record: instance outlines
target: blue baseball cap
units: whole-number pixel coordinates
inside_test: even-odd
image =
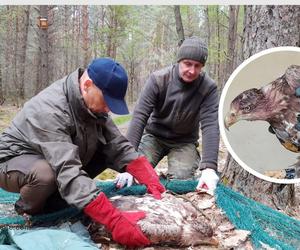
[[[87,69],[88,74],[90,78],[93,82],[102,92],[106,103],[111,111],[116,114],[120,114],[120,115],[129,113],[127,105],[124,98],[125,98],[128,83],[128,79],[127,74],[124,68],[117,62],[110,58],[98,58],[93,60],[90,64]]]

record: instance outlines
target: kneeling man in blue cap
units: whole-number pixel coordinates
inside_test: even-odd
[[[125,171],[133,175],[141,184],[145,184],[149,193],[159,199],[164,188],[159,182],[159,178],[146,158],[138,154],[134,148],[120,132],[108,115],[109,110],[117,114],[128,114],[128,109],[124,99],[126,93],[128,80],[126,72],[120,64],[109,58],[99,58],[92,61],[86,70],[78,69],[67,76],[55,82],[25,103],[23,109],[16,115],[11,124],[0,136],[0,187],[8,191],[20,193],[20,198],[15,205],[16,211],[20,214],[39,214],[47,211],[53,198],[57,196],[67,203],[81,209],[94,220],[105,225],[110,230],[115,241],[130,247],[150,245],[149,240],[145,237],[136,223],[140,219],[146,217],[145,213],[141,211],[129,213],[120,211],[112,205],[103,192],[97,188],[94,180],[92,179],[108,167],[121,172]]]

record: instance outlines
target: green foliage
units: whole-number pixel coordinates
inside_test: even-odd
[[[176,29],[173,5],[88,5],[88,41],[83,39],[82,6],[78,5],[71,6],[57,5],[49,7],[49,20],[51,24],[48,29],[49,55],[49,78],[51,82],[64,76],[76,68],[85,66],[86,61],[95,57],[112,56],[126,68],[129,78],[128,99],[131,103],[136,100],[145,81],[151,72],[158,69],[176,62],[176,54],[178,46],[178,37]],[[199,36],[209,44],[209,54],[207,68],[215,69],[211,77],[215,78],[216,64],[224,64],[227,47],[228,25],[228,6],[216,5],[203,6],[199,5],[181,5],[180,7],[185,36]],[[39,30],[36,24],[39,7],[34,5],[30,9],[30,23],[28,44],[26,54],[25,80],[26,96],[30,97],[34,95],[33,91],[37,81],[39,57]],[[19,6],[0,6],[0,38],[5,40],[7,27],[7,23],[11,23],[11,31],[10,35],[11,45],[15,43],[16,32],[22,32],[22,28],[14,24],[16,17],[20,19],[25,7]],[[10,89],[13,85],[12,72],[12,67],[7,68],[5,58],[10,58],[10,64],[16,63],[16,69],[20,62],[14,58],[18,53],[7,54],[12,48],[8,49],[6,43],[1,43],[0,48],[0,56],[4,82],[3,81],[4,93],[6,100],[10,94]],[[242,34],[243,22],[243,7],[240,8],[238,33]],[[215,33],[218,28],[220,32],[219,38]],[[210,39],[208,40],[208,25],[210,29]],[[88,51],[83,45],[88,44]],[[208,19],[205,13],[208,8]],[[236,46],[240,47],[240,43]]]
[[[123,116],[119,116],[113,119],[113,120],[116,125],[120,125],[125,123],[131,120],[132,116],[133,115],[121,115]]]

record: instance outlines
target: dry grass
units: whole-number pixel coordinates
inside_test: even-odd
[[[0,132],[1,132],[7,127],[8,127],[11,121],[18,111],[19,110],[16,106],[6,105],[2,105],[4,106],[0,106]]]

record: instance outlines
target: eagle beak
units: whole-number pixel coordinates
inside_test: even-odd
[[[238,121],[236,114],[232,112],[228,112],[226,116],[225,115],[224,124],[225,128],[229,131],[229,127],[231,126]]]

